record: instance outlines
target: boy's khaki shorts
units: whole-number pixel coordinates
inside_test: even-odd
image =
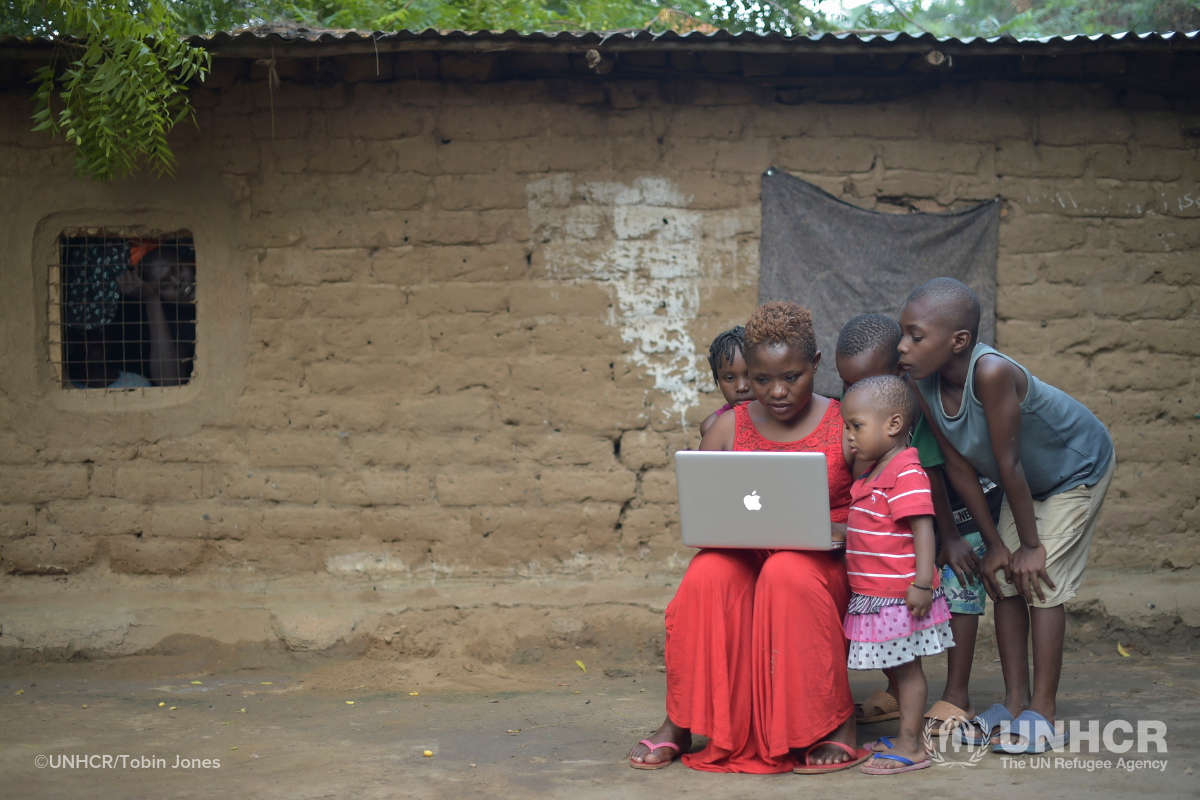
[[[1079,588],[1102,504],[1113,475],[1116,460],[1114,455],[1106,472],[1100,481],[1090,486],[1079,486],[1041,501],[1033,502],[1039,538],[1046,551],[1046,572],[1057,588],[1052,590],[1043,582],[1039,582],[1046,597],[1042,602],[1034,591],[1032,606],[1039,608],[1056,607],[1075,597]],[[1004,545],[1014,552],[1021,546],[1012,512],[1006,495],[1001,508],[998,531]],[[1018,596],[1017,584],[1007,582],[1003,571],[997,571],[1003,597]]]

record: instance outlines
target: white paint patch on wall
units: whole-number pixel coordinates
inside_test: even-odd
[[[699,311],[703,283],[720,277],[722,263],[729,263],[735,250],[731,240],[705,238],[705,231],[725,231],[729,226],[726,220],[708,219],[704,213],[686,208],[692,197],[683,195],[670,179],[642,176],[631,183],[599,182],[575,183],[569,175],[555,175],[527,185],[528,211],[535,242],[541,242],[548,272],[558,279],[600,281],[610,287],[615,299],[612,324],[618,328],[624,341],[633,345],[630,361],[653,378],[654,388],[671,398],[663,416],[684,422],[687,410],[699,403],[698,382],[707,374],[690,331]]]
[[[1065,212],[1069,216],[1082,216],[1140,218],[1159,212],[1173,217],[1190,218],[1200,217],[1200,191],[1181,192],[1178,185],[1167,185],[1168,191],[1155,192],[1147,186],[1132,187],[1116,180],[1096,181],[1096,186],[1082,185],[1079,181],[1051,190],[1044,190],[1037,194],[1027,194],[1022,201],[1024,206],[1034,211],[1043,212],[1047,206],[1055,213]]]
[[[334,555],[326,557],[326,569],[329,574],[341,577],[366,577],[374,579],[399,576],[410,577],[409,567],[395,555],[388,553],[357,552],[348,554]]]

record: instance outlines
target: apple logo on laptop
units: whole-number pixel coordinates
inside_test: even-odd
[[[761,510],[761,499],[756,490],[754,490],[750,495],[746,495],[743,499],[744,504],[747,510]]]

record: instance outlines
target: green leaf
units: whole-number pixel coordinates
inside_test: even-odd
[[[56,43],[50,63],[37,68],[34,94],[33,129],[61,137],[74,148],[77,174],[104,182],[145,168],[158,175],[171,174],[175,160],[166,136],[178,121],[194,114],[184,93],[187,80],[202,79],[212,64],[210,55],[183,42],[174,24],[178,18],[173,0],[18,0],[17,6],[26,17],[42,20],[38,34],[50,37]],[[4,32],[5,12],[0,9],[0,32]]]

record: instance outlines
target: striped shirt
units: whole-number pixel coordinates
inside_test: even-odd
[[[903,598],[916,575],[916,559],[914,541],[908,518],[934,514],[929,481],[919,462],[918,450],[910,447],[895,455],[878,477],[869,482],[865,477],[855,482],[851,489],[851,505],[848,517],[846,562],[852,592],[875,597]],[[933,588],[940,586],[938,570],[933,569]]]

